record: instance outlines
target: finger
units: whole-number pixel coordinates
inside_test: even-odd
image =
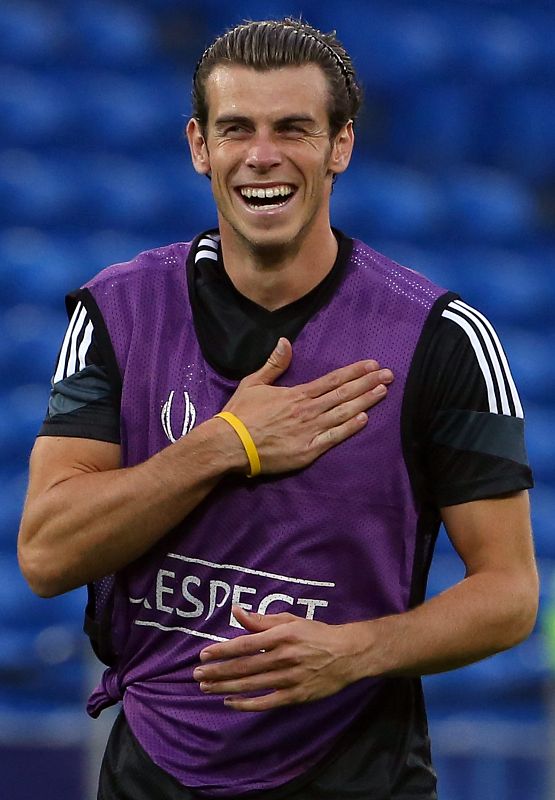
[[[299,618],[287,612],[277,614],[268,614],[266,615],[248,611],[240,606],[234,604],[232,608],[233,615],[238,622],[246,629],[253,632],[258,632],[269,629],[278,625],[293,621]]]
[[[395,379],[390,369],[378,369],[366,374],[363,376],[343,384],[335,389],[320,396],[317,400],[317,406],[320,411],[324,412],[336,407],[346,402],[360,397],[371,391],[381,384],[388,385]],[[361,406],[357,411],[364,410],[365,406]]]
[[[291,670],[282,670],[256,674],[237,678],[218,681],[202,681],[199,688],[205,694],[250,694],[263,691],[283,689],[297,685],[298,681],[298,676]]]
[[[268,630],[257,633],[245,634],[229,640],[209,646],[201,651],[200,656],[201,663],[218,660],[222,660],[252,655],[256,654],[263,650],[268,650],[276,644],[276,637],[273,630]]]
[[[356,417],[359,413],[367,411],[381,401],[387,393],[387,387],[383,384],[379,384],[378,386],[353,400],[336,406],[320,416],[317,421],[322,432],[341,425]]]
[[[242,380],[244,385],[271,384],[286,371],[290,364],[292,359],[292,344],[284,337],[280,337],[274,349],[263,366],[259,370]]]
[[[249,712],[265,711],[287,705],[297,702],[291,689],[281,689],[261,696],[252,698],[240,697],[227,697],[223,700],[225,706],[238,711]]]
[[[361,377],[380,368],[378,364],[375,360],[367,360],[354,363],[330,372],[323,376],[303,385],[304,392],[308,397],[315,398],[333,390],[352,380],[353,380]]]
[[[284,656],[276,656],[274,651],[258,652],[256,654],[248,656],[229,659],[222,661],[204,663],[193,671],[193,678],[198,682],[216,683],[220,681],[233,680],[262,673],[267,673],[291,664]]]
[[[363,411],[354,417],[341,424],[331,428],[319,434],[312,440],[311,447],[320,455],[348,438],[364,428],[368,421],[368,415]],[[384,386],[384,393],[381,399],[386,396],[387,390]]]

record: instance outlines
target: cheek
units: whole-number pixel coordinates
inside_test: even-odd
[[[225,196],[226,192],[226,185],[225,176],[216,168],[212,170],[211,178],[213,194],[219,197]]]

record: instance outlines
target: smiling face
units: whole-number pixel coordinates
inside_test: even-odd
[[[333,175],[344,171],[349,163],[353,142],[352,124],[348,123],[331,142],[329,133],[327,79],[318,65],[308,64],[261,71],[239,65],[217,65],[210,74],[206,84],[209,112],[206,130],[202,131],[197,121],[190,120],[187,131],[194,165],[197,172],[210,175],[219,218],[221,237],[232,236],[255,250],[297,246],[308,234],[329,232],[329,200]]]

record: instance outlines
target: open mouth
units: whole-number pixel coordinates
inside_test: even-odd
[[[268,187],[246,186],[238,188],[237,191],[243,201],[252,210],[269,210],[285,206],[289,202],[296,192],[296,187],[286,184],[281,184]]]

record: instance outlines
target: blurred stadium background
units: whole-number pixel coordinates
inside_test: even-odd
[[[555,443],[555,8],[552,0],[368,0],[286,0],[224,3],[212,0],[4,0],[0,4],[0,621],[0,770],[3,796],[12,800],[93,800],[88,777],[98,771],[98,724],[87,721],[82,702],[93,678],[81,627],[84,590],[50,601],[34,598],[19,575],[15,553],[16,532],[25,489],[28,455],[46,406],[51,370],[65,326],[63,295],[108,264],[129,258],[142,249],[190,237],[215,221],[208,183],[193,174],[181,133],[189,111],[189,82],[196,59],[215,34],[242,19],[301,14],[323,30],[335,29],[353,55],[365,87],[366,107],[358,128],[358,147],[354,165],[338,182],[333,199],[335,225],[454,290],[491,317],[505,344],[527,411],[529,453],[536,477],[532,511],[542,580],[542,609],[535,634],[522,646],[471,667],[425,680],[441,800],[544,800],[555,797],[548,630],[554,591]],[[430,593],[439,591],[462,575],[459,563],[442,534],[431,575]]]

